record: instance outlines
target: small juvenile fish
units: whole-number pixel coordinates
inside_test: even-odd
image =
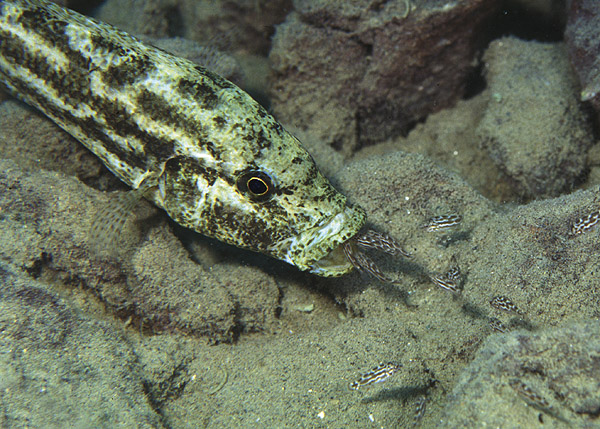
[[[504,311],[509,312],[513,312],[519,314],[523,314],[521,310],[508,298],[505,296],[496,296],[490,300],[490,304],[493,308]]]
[[[343,249],[345,256],[350,263],[360,271],[368,274],[376,278],[384,283],[393,283],[393,280],[384,273],[379,268],[372,259],[362,252],[354,244],[352,239],[343,245]]]
[[[457,266],[453,266],[444,274],[430,276],[430,280],[435,284],[444,290],[448,290],[455,293],[460,292],[459,286],[461,279],[460,268]]]
[[[508,331],[508,329],[499,319],[495,318],[491,318],[489,321],[489,325],[492,330],[500,333],[504,333]]]
[[[360,231],[352,240],[344,243],[343,250],[347,260],[356,268],[360,271],[367,273],[385,283],[394,283],[394,281],[381,271],[379,268],[361,249],[379,250],[391,255],[400,255],[410,258],[411,254],[404,250],[394,238],[386,234],[372,230]]]
[[[455,293],[459,292],[458,286],[457,286],[456,282],[448,278],[446,273],[441,275],[436,275],[430,276],[430,280],[436,285],[441,288]]]
[[[572,225],[571,230],[572,235],[578,235],[587,232],[591,229],[597,224],[600,219],[600,211],[595,211],[584,217],[579,219]]]
[[[358,234],[354,239],[355,243],[359,246],[368,249],[373,249],[382,251],[391,255],[398,255],[411,258],[411,254],[402,248],[400,244],[392,237],[386,234],[372,230],[368,230],[363,233]]]
[[[454,281],[459,284],[462,279],[460,268],[458,265],[453,265],[455,266],[450,267],[446,274],[447,279]]]
[[[426,411],[427,400],[427,396],[420,396],[415,402],[415,406],[416,406],[414,418],[414,423],[417,424],[421,421]]]
[[[455,226],[459,224],[462,220],[462,216],[457,214],[451,214],[447,215],[443,215],[435,216],[429,219],[427,223],[423,226],[427,231],[432,232],[447,229]]]
[[[533,406],[544,408],[549,408],[551,405],[547,402],[545,398],[538,394],[534,391],[527,385],[523,382],[517,379],[512,379],[509,384],[512,388],[528,403]]]
[[[383,382],[396,373],[401,366],[401,365],[388,362],[389,363],[382,363],[377,366],[373,368],[365,374],[361,375],[359,379],[349,384],[349,388],[352,390],[360,390],[361,388],[365,388],[377,383]]]

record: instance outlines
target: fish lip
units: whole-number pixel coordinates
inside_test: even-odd
[[[330,277],[340,276],[349,272],[354,268],[345,256],[342,244],[357,234],[364,224],[366,220],[365,212],[358,206],[345,206],[343,210],[325,219],[317,225],[302,232],[294,241],[289,248],[287,257],[288,261],[302,269],[321,276]]]

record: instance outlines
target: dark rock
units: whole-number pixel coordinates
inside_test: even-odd
[[[600,26],[600,3],[596,0],[571,0],[568,12],[567,26],[565,32],[565,38],[571,62],[579,79],[581,87],[581,100],[590,102],[596,111],[600,113],[600,34],[598,30]]]
[[[313,131],[315,135],[347,154],[359,146],[381,141],[404,132],[410,124],[430,113],[451,105],[462,96],[475,54],[485,40],[482,27],[500,2],[475,0],[451,4],[435,0],[413,4],[409,1],[375,2],[364,0],[358,2],[318,1],[298,1],[294,2],[295,11],[277,28],[270,57],[274,70],[272,92],[274,112],[283,122]]]
[[[224,50],[266,55],[270,47],[270,40],[276,24],[281,23],[291,8],[291,0],[263,1],[255,1],[239,0],[219,2],[199,2],[195,0],[110,0],[103,3],[98,9],[97,18],[114,25],[133,34],[160,38],[169,37],[182,37],[200,42]]]

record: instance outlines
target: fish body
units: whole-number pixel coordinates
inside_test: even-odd
[[[516,306],[512,300],[505,296],[495,296],[489,301],[491,306],[496,309],[507,312],[512,312],[521,315],[525,314]]]
[[[0,80],[11,93],[38,109],[91,150],[121,180],[163,209],[179,224],[232,245],[265,253],[319,275],[336,277],[353,269],[340,246],[353,237],[365,223],[365,213],[360,207],[349,205],[345,196],[338,192],[319,171],[312,158],[295,137],[290,134],[251,97],[232,83],[201,66],[148,45],[120,30],[44,0],[0,0]]]
[[[600,211],[597,210],[584,217],[580,218],[572,224],[571,231],[571,235],[579,235],[587,232],[593,228],[600,220]]]
[[[455,293],[460,293],[459,287],[462,280],[460,269],[457,265],[453,265],[447,272],[443,274],[431,275],[430,278],[432,282],[441,288]]]
[[[443,215],[435,216],[429,219],[425,225],[422,226],[427,230],[425,231],[433,232],[448,229],[460,224],[462,220],[462,216],[455,214],[449,214],[447,215]]]
[[[434,275],[430,276],[431,281],[442,289],[450,291],[456,293],[460,292],[457,285],[456,281],[450,278],[446,273],[442,275]]]
[[[378,383],[384,382],[397,372],[400,369],[401,365],[391,362],[386,363],[381,363],[364,374],[363,374],[355,381],[349,384],[349,389],[354,390],[358,390],[366,388]]]

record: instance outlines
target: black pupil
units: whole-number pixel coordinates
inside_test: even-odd
[[[248,190],[254,194],[257,195],[261,195],[265,194],[268,190],[268,186],[267,185],[263,180],[259,178],[254,177],[250,179],[249,179],[247,183]]]

